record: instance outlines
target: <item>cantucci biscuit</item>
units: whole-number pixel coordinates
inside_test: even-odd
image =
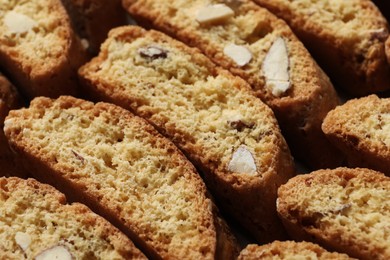
[[[3,131],[4,122],[5,118],[10,110],[22,107],[23,101],[18,92],[16,88],[11,84],[7,78],[0,73],[0,137],[0,176],[13,176],[26,177],[26,171],[18,163],[14,153],[12,151],[9,146],[6,138]]]
[[[128,26],[112,30],[107,41],[103,44],[99,56],[82,67],[79,71],[87,93],[94,99],[108,101],[119,105],[146,119],[157,127],[159,131],[171,139],[204,174],[206,183],[220,203],[229,212],[260,240],[268,240],[283,236],[283,229],[276,215],[275,204],[277,187],[293,175],[293,166],[288,148],[282,136],[272,111],[254,95],[246,82],[217,67],[197,50],[189,47],[157,31],[147,31],[137,26]]]
[[[350,166],[359,167],[365,167],[378,170],[390,176],[390,98],[380,98],[374,94],[366,97],[351,100],[329,112],[323,123],[322,128],[329,140],[344,153],[345,153]]]
[[[11,146],[24,160],[23,162],[36,178],[52,184],[65,193],[70,199],[83,202],[92,209],[109,220],[131,238],[138,247],[149,257],[155,259],[214,259],[216,255],[221,255],[223,259],[234,259],[236,252],[235,241],[231,235],[217,233],[229,231],[213,213],[213,203],[207,196],[206,187],[192,165],[172,143],[163,137],[147,122],[124,109],[108,103],[94,103],[70,97],[62,96],[56,100],[40,97],[33,100],[29,108],[11,111],[5,122],[5,132]],[[223,247],[226,252],[216,252]]]
[[[321,131],[321,123],[327,112],[335,107],[338,103],[338,98],[332,84],[285,22],[279,19],[268,11],[247,0],[197,0],[193,1],[137,0],[123,0],[123,4],[128,11],[141,25],[150,24],[166,33],[175,37],[191,46],[198,48],[214,62],[236,75],[240,76],[250,84],[258,97],[272,108],[294,156],[314,168],[331,167],[339,166],[343,159],[341,155],[330,144]]]
[[[98,53],[101,44],[107,37],[109,30],[115,27],[126,24],[126,13],[121,4],[121,0],[62,0],[72,20],[73,25],[76,31],[82,39],[82,43],[85,44],[90,53],[94,54]]]
[[[32,179],[25,180],[14,177],[7,178],[1,177],[0,182],[0,259],[34,259],[38,260],[49,259],[60,259],[64,260],[79,259],[147,259],[127,237],[104,219],[94,213],[87,207],[78,203],[66,204],[66,199],[64,195],[52,187]]]
[[[62,94],[69,94],[74,95],[78,94],[77,69],[85,60],[85,52],[80,42],[75,36],[73,32],[66,12],[60,0],[45,0],[19,1],[0,0],[0,65],[10,76],[10,78],[21,91],[25,95],[30,98],[37,96],[47,96],[56,97]]]
[[[260,259],[267,260],[273,260],[296,259],[304,259],[331,260],[329,259],[345,260],[352,259],[347,255],[334,252],[330,252],[316,244],[308,242],[282,241],[274,241],[272,243],[260,246],[259,245],[251,244],[247,245],[241,252],[237,260],[256,260]]]
[[[390,222],[390,178],[379,172],[362,168],[350,169],[346,168],[331,169],[315,171],[309,174],[300,175],[290,179],[288,183],[280,187],[278,191],[278,201],[277,205],[278,213],[292,238],[296,240],[303,240],[316,242],[328,250],[341,252],[360,259],[390,259],[390,236],[389,232]]]
[[[253,0],[267,8],[286,21],[325,70],[338,87],[342,88],[352,95],[365,95],[390,89],[390,64],[386,60],[384,44],[389,35],[389,26],[386,20],[371,0],[351,0],[347,1],[339,0],[332,1],[326,0],[313,1],[309,0]]]

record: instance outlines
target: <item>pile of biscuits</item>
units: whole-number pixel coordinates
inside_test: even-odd
[[[0,0],[0,121],[3,129],[0,133],[0,258],[17,259],[282,259],[298,258],[319,259],[390,259],[390,98],[390,39],[387,4],[384,0],[316,0],[196,0],[192,1],[134,0]]]

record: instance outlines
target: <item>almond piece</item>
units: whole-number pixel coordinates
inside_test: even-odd
[[[234,12],[231,8],[224,4],[215,4],[213,5],[209,5],[204,7],[199,10],[197,14],[196,19],[200,24],[203,24],[218,23],[226,21],[229,18],[234,16]]]
[[[224,49],[224,54],[231,58],[237,65],[241,67],[247,64],[251,61],[252,57],[252,55],[251,53],[246,47],[238,45],[232,44],[228,44]]]
[[[265,58],[262,66],[262,70],[266,80],[266,85],[272,92],[274,96],[278,97],[285,93],[291,86],[289,78],[289,61],[286,43],[283,38],[279,37],[274,41]]]
[[[29,17],[23,14],[18,13],[14,11],[10,11],[5,15],[4,19],[4,23],[8,29],[11,33],[23,33],[28,31],[37,26],[37,22],[32,19]]]
[[[257,169],[253,156],[250,151],[249,151],[247,146],[243,145],[241,145],[233,154],[228,166],[228,170],[232,172],[240,173],[255,174],[257,171]]]
[[[20,247],[23,251],[27,251],[26,250],[29,246],[31,242],[31,238],[29,234],[21,232],[17,232],[15,236],[15,240],[16,242]]]
[[[35,260],[72,260],[72,257],[70,253],[65,246],[58,245],[56,246],[55,246],[46,250],[45,250],[35,257]]]
[[[163,58],[167,58],[167,51],[162,48],[163,47],[157,46],[148,46],[139,49],[138,52],[142,57],[147,58],[153,59]]]

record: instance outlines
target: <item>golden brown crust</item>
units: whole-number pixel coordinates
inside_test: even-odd
[[[388,259],[390,254],[389,242],[390,238],[386,229],[390,222],[389,210],[390,206],[389,201],[385,199],[390,195],[390,179],[381,173],[372,170],[361,168],[350,169],[346,168],[338,168],[333,170],[319,170],[306,175],[300,175],[293,178],[286,184],[280,187],[278,191],[278,203],[277,207],[279,215],[292,238],[299,240],[313,241],[330,250],[346,253],[351,256],[361,259]]]
[[[22,180],[14,177],[0,179],[0,197],[3,207],[13,207],[13,213],[4,209],[0,209],[3,213],[0,225],[2,232],[1,236],[6,235],[7,239],[2,238],[0,244],[0,257],[16,259],[23,257],[32,259],[41,252],[53,246],[58,245],[64,246],[74,258],[93,257],[104,258],[109,256],[120,259],[147,259],[126,236],[102,218],[94,213],[84,205],[78,203],[66,204],[66,199],[64,195],[48,185],[43,184],[33,179]],[[26,249],[21,248],[15,236],[18,231],[27,235],[31,240]],[[56,230],[51,230],[54,224]],[[2,243],[6,240],[10,243]]]
[[[269,241],[276,237],[282,238],[286,235],[275,214],[276,188],[294,174],[290,154],[271,111],[251,93],[250,88],[246,82],[217,67],[197,50],[186,46],[157,31],[146,31],[139,27],[129,26],[112,30],[108,40],[104,43],[100,54],[89,63],[82,67],[79,72],[88,94],[94,99],[108,101],[124,107],[145,118],[155,125],[159,131],[169,137],[203,173],[206,182],[221,206],[225,208],[260,240]],[[258,167],[255,175],[236,173],[227,170],[231,155],[241,144],[245,144],[252,150]],[[146,46],[156,46],[167,51],[165,58],[153,59],[143,58],[139,51]],[[235,129],[230,122],[235,120],[229,113],[242,117],[242,129],[237,125]],[[178,110],[166,108],[174,105]],[[127,55],[131,55],[135,60],[129,59]],[[130,74],[134,77],[124,76]],[[209,112],[207,108],[213,108]],[[168,105],[164,105],[169,100]]]
[[[199,0],[184,3],[180,1],[123,0],[124,7],[142,24],[146,21],[155,27],[177,38],[191,46],[197,47],[217,64],[248,81],[258,97],[268,104],[275,113],[292,151],[294,156],[314,168],[339,166],[342,161],[341,154],[330,145],[324,136],[320,128],[322,120],[327,112],[339,104],[338,97],[329,79],[317,65],[303,45],[294,35],[285,22],[277,18],[265,9],[260,7],[249,1],[230,1],[238,4],[233,8],[236,14],[234,20],[229,20],[224,24],[212,27],[201,26],[195,20],[197,10],[211,2]],[[291,87],[282,97],[275,97],[266,85],[265,79],[261,69],[263,60],[274,40],[279,36],[286,40],[290,61],[290,69]],[[240,67],[230,58],[224,54],[224,46],[232,42],[248,47],[253,54],[252,59],[247,65]],[[224,1],[211,1],[215,3]]]
[[[291,259],[296,259],[300,258],[305,259],[317,259],[321,260],[334,259],[343,260],[352,259],[348,255],[336,253],[337,252],[332,253],[319,246],[319,245],[308,242],[282,241],[274,241],[272,243],[260,246],[259,245],[251,244],[241,251],[238,260],[251,260],[262,259],[266,260]]]
[[[79,91],[77,77],[77,70],[80,65],[85,62],[85,51],[81,44],[80,40],[75,36],[72,30],[67,13],[59,0],[44,1],[40,0],[36,0],[18,4],[11,2],[1,4],[3,10],[0,20],[1,33],[0,36],[0,64],[7,72],[15,83],[28,98],[32,98],[36,96],[44,96],[57,97],[62,94],[77,95]],[[5,22],[5,16],[17,6],[18,13],[29,17],[37,24],[27,32],[19,33],[15,33],[10,30]]]
[[[374,94],[363,98],[350,100],[343,105],[338,107],[330,112],[326,117],[323,123],[322,128],[328,139],[346,155],[349,165],[355,167],[365,167],[378,170],[390,176],[390,148],[389,131],[388,127],[390,123],[390,119],[388,115],[390,112],[390,99],[380,98]]]
[[[29,109],[11,111],[5,127],[8,139],[16,151],[22,155],[25,164],[34,171],[34,176],[59,188],[73,200],[81,201],[108,219],[130,237],[151,258],[174,258],[189,257],[210,259],[214,258],[217,241],[212,211],[212,202],[206,196],[205,186],[193,167],[173,144],[164,138],[151,126],[142,119],[119,107],[106,103],[93,103],[78,99],[63,96],[54,101],[47,98],[37,98],[32,101]],[[39,124],[48,128],[42,132],[48,138],[55,141],[47,143],[41,139],[39,132]]]
[[[390,89],[390,64],[386,62],[386,56],[384,50],[384,43],[389,34],[389,26],[385,19],[373,3],[367,0],[340,1],[336,4],[325,1],[308,1],[304,0],[291,2],[286,0],[254,0],[259,4],[267,8],[287,22],[298,36],[305,44],[319,63],[336,83],[338,87],[342,88],[352,95],[359,96],[384,91]]]

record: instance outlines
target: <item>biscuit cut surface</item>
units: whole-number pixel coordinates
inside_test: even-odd
[[[104,103],[95,104],[78,99],[63,96],[56,100],[45,98],[37,98],[32,101],[30,108],[11,111],[5,123],[5,131],[10,143],[14,149],[25,157],[25,163],[32,169],[47,169],[37,177],[55,183],[68,194],[73,195],[120,227],[138,245],[151,257],[174,258],[213,259],[215,254],[216,233],[213,221],[211,202],[206,196],[205,186],[193,167],[171,142],[160,136],[154,128],[129,112],[112,104]]]
[[[338,168],[333,170],[319,170],[306,175],[300,175],[293,178],[286,184],[280,187],[278,191],[278,213],[292,237],[299,240],[315,241],[329,250],[341,252],[360,259],[390,259],[390,238],[389,234],[390,218],[390,178],[376,171],[360,168],[351,169],[347,168]]]
[[[352,259],[348,255],[337,253],[332,253],[319,246],[319,245],[308,242],[280,241],[274,241],[272,243],[260,246],[259,245],[251,244],[242,250],[237,260],[255,260],[259,259],[270,260],[297,259],[313,259],[323,260],[334,259],[343,260]]]
[[[213,193],[228,210],[260,239],[266,240],[280,236],[283,232],[275,211],[276,188],[293,175],[293,166],[288,149],[272,112],[267,106],[254,96],[246,82],[217,67],[197,50],[186,46],[157,31],[146,31],[135,25],[112,30],[108,39],[103,45],[100,55],[81,68],[79,72],[88,93],[95,98],[115,103],[147,119],[184,151],[191,161],[203,171],[206,181]]]
[[[150,24],[162,31],[177,38],[191,46],[199,48],[207,56],[218,65],[241,77],[249,83],[259,98],[272,108],[294,156],[298,158],[314,168],[331,167],[339,166],[342,160],[341,156],[330,144],[321,131],[321,123],[327,112],[335,107],[338,103],[337,95],[329,79],[317,65],[303,45],[295,36],[285,22],[279,19],[268,11],[247,0],[235,0],[215,1],[203,0],[187,1],[177,0],[173,1],[155,0],[123,0],[123,4],[130,14],[142,24]],[[231,10],[232,14],[224,19],[219,19],[215,22],[203,23],[198,20],[202,17],[209,15],[215,6],[223,6]]]
[[[310,0],[297,0],[293,1],[283,0],[254,0],[259,4],[267,8],[286,21],[305,44],[332,79],[342,88],[353,95],[365,95],[390,89],[390,64],[386,60],[384,44],[389,34],[389,26],[386,20],[374,4],[368,0],[333,1],[323,0],[318,1]]]
[[[76,73],[77,69],[84,61],[84,51],[78,39],[76,39],[71,28],[68,17],[64,8],[59,0],[50,0],[16,1],[0,0],[0,66],[4,68],[11,77],[17,86],[21,88],[25,95],[31,98],[38,95],[53,96],[58,96],[65,93],[70,94],[77,94],[78,90]]]
[[[322,128],[324,132],[331,142],[347,155],[348,161],[351,166],[366,167],[378,170],[390,176],[390,98],[380,98],[374,94],[370,96],[358,99],[350,100],[343,105],[338,107],[330,112],[325,119]]]
[[[49,255],[48,251],[53,251],[53,247],[62,252],[62,257],[57,259],[71,259],[63,257],[69,256],[73,259],[147,259],[127,237],[102,218],[80,203],[66,204],[65,196],[49,185],[42,184],[33,179],[24,180],[14,177],[6,178],[2,177],[0,181],[0,259],[37,259],[44,254]],[[48,259],[55,259],[53,255]]]

